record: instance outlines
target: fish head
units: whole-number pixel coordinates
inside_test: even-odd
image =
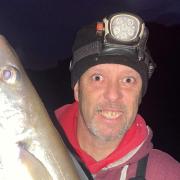
[[[24,120],[26,115],[24,106],[25,106],[26,95],[24,91],[25,84],[24,83],[26,80],[26,76],[22,76],[23,72],[23,68],[13,48],[11,47],[3,36],[0,36],[0,132],[3,138],[3,134],[8,135],[11,139],[16,136],[16,135],[21,134],[24,129]]]

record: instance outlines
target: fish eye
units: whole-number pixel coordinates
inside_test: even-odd
[[[0,79],[5,82],[9,84],[13,84],[16,83],[19,78],[20,73],[19,72],[15,67],[11,66],[6,66],[1,69],[0,70]]]
[[[2,71],[4,72],[2,72],[4,80],[6,80],[10,79],[12,74],[10,70],[6,69],[4,70]]]

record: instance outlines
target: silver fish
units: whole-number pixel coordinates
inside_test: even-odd
[[[13,49],[2,35],[0,35],[0,146],[0,179],[5,180],[10,180],[14,179],[19,180],[76,180],[80,179],[78,174],[66,148],[51,120],[43,104],[21,64],[18,57]]]

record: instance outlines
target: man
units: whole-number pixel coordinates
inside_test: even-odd
[[[132,14],[118,13],[106,18],[101,22],[84,27],[77,34],[73,49],[73,58],[70,66],[72,85],[74,92],[75,102],[60,108],[55,112],[56,116],[73,148],[92,175],[94,179],[98,180],[102,179],[107,180],[143,179],[152,180],[176,180],[180,179],[180,164],[169,155],[159,150],[153,149],[151,141],[152,135],[151,129],[147,126],[143,118],[137,113],[139,105],[143,96],[145,95],[149,79],[155,69],[155,65],[146,47],[146,43],[148,36],[148,31],[140,17]]]

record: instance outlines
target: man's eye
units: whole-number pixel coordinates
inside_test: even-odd
[[[131,84],[135,82],[135,78],[131,77],[125,77],[124,79],[123,77],[123,81],[122,79],[123,83],[126,83]]]
[[[100,75],[93,75],[92,78],[93,81],[102,81],[103,79],[104,78]]]

